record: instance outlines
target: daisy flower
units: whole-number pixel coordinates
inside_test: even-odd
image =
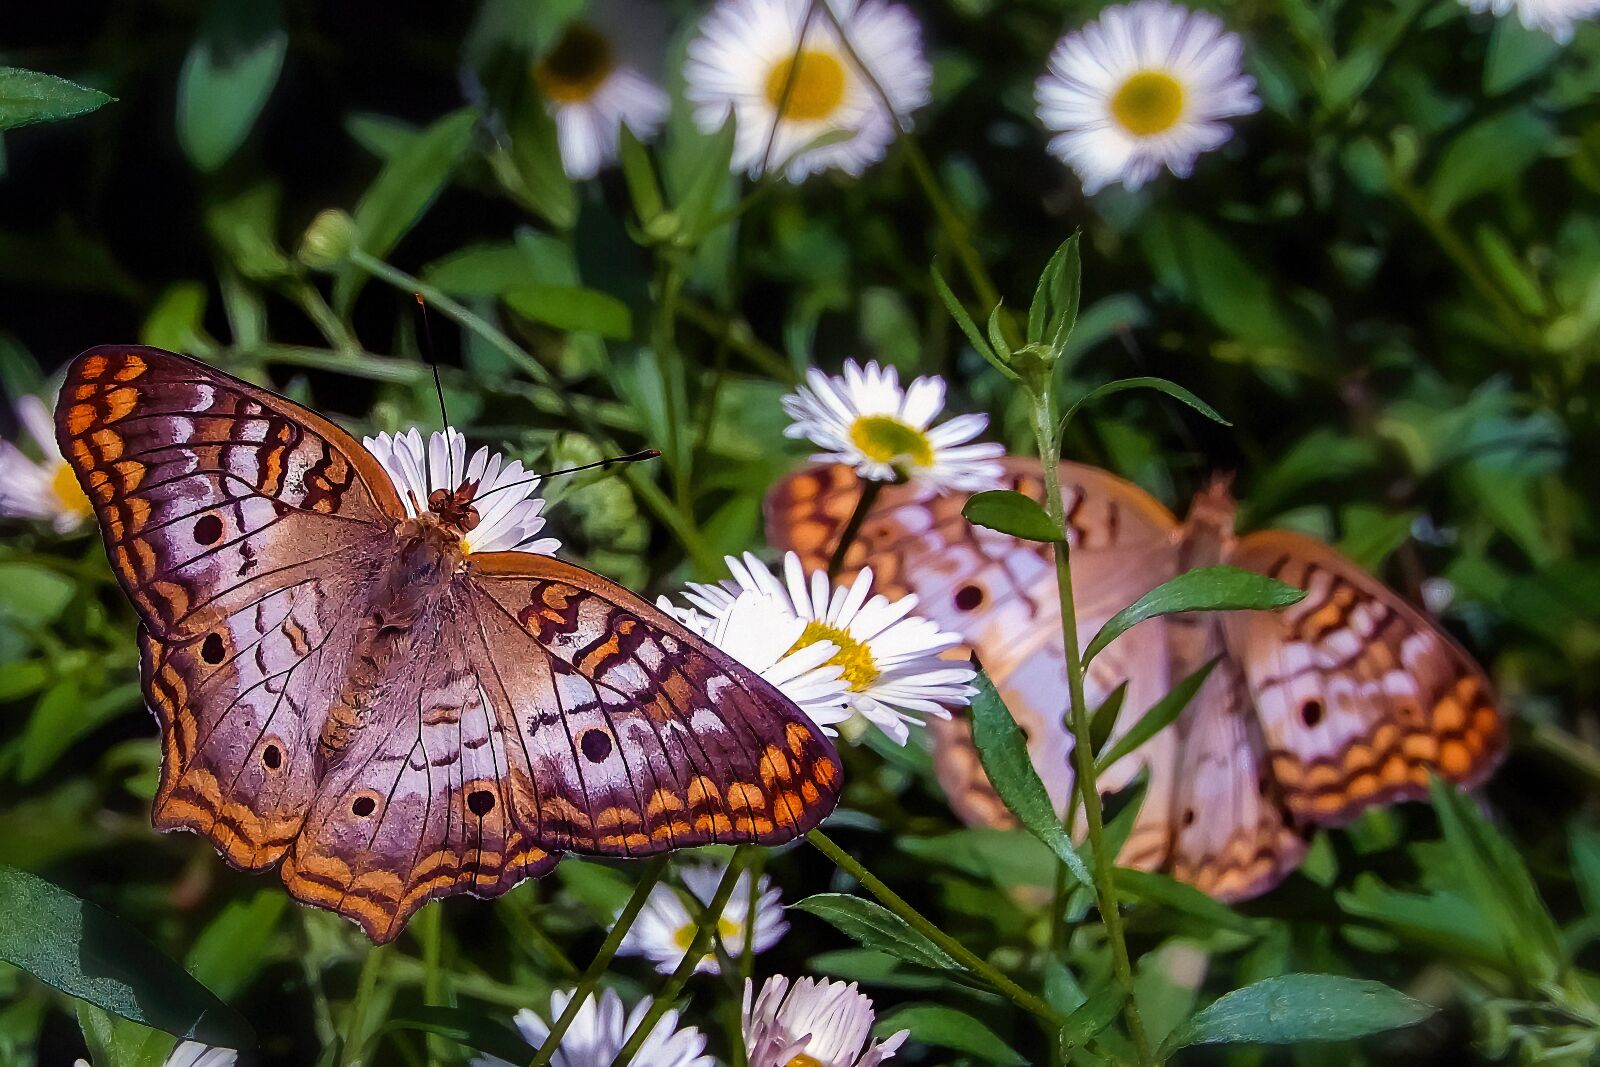
[[[1049,150],[1078,173],[1089,195],[1116,181],[1133,190],[1155,177],[1164,166],[1180,177],[1188,177],[1199,154],[1220,147],[1232,134],[1223,119],[1259,109],[1252,78],[1240,72],[1244,46],[1238,36],[1225,30],[1219,17],[1162,0],[1140,0],[1131,4],[1106,8],[1098,19],[1059,40],[1052,53],[1047,72],[1035,82],[1039,119],[1054,134]]]
[[[807,381],[781,401],[792,422],[784,433],[791,438],[807,438],[825,451],[812,455],[816,461],[849,463],[864,478],[879,481],[907,479],[940,492],[951,490],[975,491],[996,486],[1002,469],[997,461],[1005,450],[1000,443],[969,443],[986,429],[987,417],[980,414],[964,414],[934,427],[930,425],[944,407],[946,385],[938,376],[919,377],[902,390],[897,370],[870,360],[864,368],[853,360],[845,361],[842,376],[829,376],[814,368],[807,371]]]
[[[697,608],[715,619],[726,615],[743,595],[758,594],[804,625],[790,654],[824,642],[837,649],[827,662],[842,669],[848,712],[873,724],[900,745],[909,741],[909,725],[920,725],[923,716],[949,717],[949,706],[967,704],[976,691],[968,684],[976,672],[940,656],[961,643],[960,635],[940,630],[934,622],[911,614],[918,602],[914,594],[892,601],[882,595],[871,595],[872,570],[864,567],[849,587],[834,588],[825,573],[816,570],[807,579],[797,555],[791,551],[784,559],[784,580],[779,580],[751,553],[741,559],[726,557],[733,578],[718,585],[691,584],[685,597]]]
[[[843,678],[843,668],[831,662],[840,649],[825,640],[798,647],[807,625],[772,598],[753,592],[746,592],[732,599],[719,614],[708,614],[695,607],[675,605],[665,597],[659,598],[656,605],[683,625],[762,677],[801,709],[817,725],[831,734],[830,727],[849,718],[847,684]]]
[[[34,396],[24,396],[16,403],[15,411],[18,421],[35,443],[43,458],[33,461],[12,443],[0,440],[0,516],[49,521],[58,533],[70,532],[92,516],[92,507],[70,466],[64,461],[56,441],[50,412],[43,401]]]
[[[1575,22],[1595,17],[1600,11],[1600,0],[1460,0],[1464,5],[1475,12],[1491,11],[1496,17],[1503,17],[1514,10],[1525,29],[1544,31],[1559,43],[1566,44],[1572,39]]]
[[[593,995],[585,999],[551,1059],[551,1067],[593,1067],[610,1063],[649,1011],[653,1000],[647,995],[629,1012],[616,992],[607,988],[600,994],[598,1008]],[[671,1009],[663,1014],[632,1061],[635,1067],[716,1067],[715,1061],[705,1053],[705,1038],[695,1027],[677,1028],[680,1012]],[[551,1025],[531,1010],[523,1009],[513,1018],[516,1027],[534,1050],[550,1035]],[[574,991],[557,991],[552,994],[549,1019],[558,1019],[570,1002]],[[480,1055],[471,1059],[471,1067],[514,1067],[505,1060]]]
[[[211,1047],[198,1042],[184,1041],[176,1046],[163,1062],[163,1067],[234,1067],[238,1059],[238,1052],[231,1049]],[[88,1060],[81,1058],[74,1060],[74,1067],[92,1067]]]
[[[426,444],[416,427],[403,434],[380,433],[376,438],[363,438],[363,444],[375,456],[391,478],[409,516],[415,516],[453,492],[484,503],[475,506],[477,523],[465,533],[464,546],[468,552],[516,550],[551,555],[561,546],[556,538],[536,536],[546,523],[540,513],[545,503],[536,493],[539,477],[529,474],[518,460],[510,460],[481,446],[468,460],[465,438],[453,428],[431,434]]]
[[[555,121],[562,164],[569,179],[587,179],[618,158],[620,130],[625,123],[641,140],[655,136],[669,113],[669,96],[648,72],[645,57],[652,55],[663,30],[649,5],[617,0],[590,0],[585,13],[567,24],[561,36],[533,67],[533,78]]]
[[[683,75],[698,126],[709,132],[720,128],[730,111],[737,123],[733,165],[757,177],[767,165],[784,165],[787,179],[797,182],[814,172],[835,168],[856,175],[884,156],[904,117],[929,101],[932,70],[922,54],[920,26],[908,8],[881,0],[829,0],[843,33],[812,0],[720,0],[701,23],[699,34],[689,45]]]
[[[627,932],[618,949],[618,954],[646,956],[654,961],[659,972],[669,975],[678,966],[694,939],[698,926],[679,890],[662,883],[652,891],[633,926]],[[762,875],[756,887],[752,951],[759,954],[774,946],[787,930],[778,889],[771,886],[771,879]],[[750,909],[750,877],[747,871],[740,876],[717,923],[715,934],[729,955],[737,959],[744,950],[744,940]],[[712,901],[725,869],[722,865],[685,866],[680,872],[684,885],[703,907]],[[719,973],[719,964],[715,951],[708,951],[696,966],[696,973]]]
[[[746,981],[743,1001],[742,1030],[750,1067],[875,1067],[891,1058],[910,1033],[903,1029],[880,1044],[869,1040],[875,1013],[872,1000],[858,990],[857,984],[805,978],[791,984],[787,977],[773,976],[753,997],[753,982]]]

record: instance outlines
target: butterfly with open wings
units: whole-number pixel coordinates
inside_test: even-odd
[[[1060,467],[1081,642],[1086,642],[1111,615],[1157,585],[1191,568],[1223,563],[1265,574],[1307,591],[1306,598],[1281,613],[1245,612],[1179,615],[1147,620],[1122,635],[1092,661],[1085,684],[1093,707],[1126,682],[1125,704],[1111,737],[1119,737],[1178,681],[1214,659],[1217,663],[1178,721],[1101,775],[1101,790],[1120,790],[1148,767],[1147,793],[1118,863],[1168,873],[1224,900],[1245,899],[1269,890],[1298,865],[1313,827],[1342,825],[1371,805],[1423,797],[1432,773],[1469,787],[1483,781],[1503,754],[1507,735],[1487,678],[1466,653],[1430,620],[1326,544],[1300,534],[1274,530],[1235,536],[1232,499],[1220,481],[1200,494],[1184,523],[1143,490],[1102,470],[1065,462]],[[843,575],[871,566],[881,591],[918,594],[920,612],[963,637],[980,658],[1027,735],[1031,757],[1059,810],[1065,811],[1072,789],[1071,736],[1063,724],[1068,690],[1051,549],[972,525],[961,516],[965,493],[936,494],[912,483],[883,488],[844,559]],[[777,548],[797,550],[808,568],[825,565],[860,497],[862,483],[848,466],[834,464],[809,467],[778,484],[767,500],[768,535]],[[957,814],[973,825],[1015,824],[983,773],[967,722],[930,722],[937,774]],[[1006,459],[1005,484],[1042,501],[1044,485],[1038,460]]]
[[[422,903],[456,892],[493,896],[552,869],[564,852],[633,858],[706,843],[783,843],[811,829],[837,804],[842,772],[833,744],[775,688],[627,590],[579,567],[532,551],[472,551],[478,485],[468,479],[408,508],[381,463],[341,428],[302,406],[189,358],[146,347],[97,347],[69,367],[57,409],[57,440],[96,509],[112,568],[139,614],[144,692],[162,730],[163,763],[152,814],[156,828],[203,833],[233,866],[257,871],[282,861],[281,876],[293,896],[353,918],[375,942],[391,941]]]

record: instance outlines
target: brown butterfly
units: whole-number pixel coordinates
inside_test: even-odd
[[[1120,790],[1148,766],[1147,796],[1118,860],[1123,866],[1165,871],[1226,901],[1247,898],[1270,889],[1300,862],[1313,827],[1345,824],[1369,806],[1425,796],[1430,772],[1470,787],[1485,778],[1503,754],[1506,736],[1488,681],[1469,656],[1434,623],[1327,545],[1297,532],[1269,531],[1234,536],[1234,503],[1221,481],[1199,495],[1184,523],[1137,486],[1095,468],[1065,462],[1060,467],[1081,639],[1085,643],[1112,614],[1163,581],[1191,568],[1222,563],[1262,573],[1307,590],[1306,598],[1284,611],[1178,615],[1143,622],[1112,643],[1089,665],[1088,698],[1095,707],[1124,682],[1129,688],[1112,738],[1119,736],[1177,682],[1215,658],[1216,665],[1177,722],[1112,767],[1099,779],[1102,790]],[[879,589],[892,595],[916,592],[921,612],[962,636],[982,660],[1029,739],[1030,754],[1056,804],[1064,812],[1072,788],[1071,737],[1062,724],[1068,697],[1059,608],[1049,547],[969,525],[961,515],[964,495],[937,496],[906,485],[883,488],[845,558],[846,574],[871,565]],[[848,466],[810,467],[779,484],[767,500],[768,535],[779,549],[794,548],[809,568],[826,564],[862,488]],[[930,722],[937,774],[956,812],[971,825],[1015,825],[980,767],[968,722]],[[1039,462],[1006,459],[1006,484],[1037,499],[1044,496]]]
[[[465,538],[479,519],[471,480],[407,509],[383,466],[345,431],[301,406],[188,358],[145,347],[103,347],[84,352],[69,368],[56,413],[59,443],[95,506],[113,569],[140,614],[143,688],[162,729],[163,767],[152,814],[156,828],[204,833],[232,865],[256,871],[283,860],[281,876],[293,896],[351,917],[378,943],[393,939],[423,902],[462,891],[491,897],[552,869],[564,851],[631,858],[704,843],[782,843],[806,832],[835,807],[842,771],[832,744],[777,690],[636,596],[600,576],[549,556],[517,551],[469,552]]]

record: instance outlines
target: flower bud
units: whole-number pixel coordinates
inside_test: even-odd
[[[355,223],[348,213],[339,209],[328,209],[319,213],[306,229],[298,253],[298,260],[311,270],[332,271],[340,267],[348,258],[354,244]]]

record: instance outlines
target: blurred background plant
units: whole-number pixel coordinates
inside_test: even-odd
[[[732,173],[733,131],[697,127],[677,76],[699,5],[649,4],[672,104],[653,147],[624,139],[622,166],[580,183],[566,177],[534,69],[582,6],[577,0],[433,6],[175,0],[7,11],[0,65],[52,73],[91,89],[50,88],[58,124],[32,124],[36,82],[0,74],[0,385],[10,400],[51,393],[51,373],[87,345],[136,340],[190,353],[328,411],[359,432],[438,424],[412,293],[426,299],[452,420],[540,470],[653,446],[660,464],[552,484],[552,522],[574,558],[650,594],[723,574],[721,556],[761,545],[761,496],[807,452],[784,435],[779,399],[807,367],[872,356],[909,374],[945,374],[962,409],[990,412],[992,436],[1025,453],[1033,436],[1029,404],[954,329],[929,280],[933,261],[974,309],[1022,304],[1058,244],[1082,230],[1083,306],[1054,387],[1068,402],[1109,379],[1154,373],[1184,385],[1233,421],[1225,428],[1151,393],[1120,393],[1075,418],[1063,454],[1125,475],[1178,509],[1214,470],[1236,471],[1244,526],[1291,526],[1322,536],[1445,619],[1488,668],[1515,723],[1514,753],[1477,808],[1451,794],[1317,835],[1305,866],[1274,893],[1234,909],[1176,890],[1127,914],[1141,1008],[1158,1044],[1199,1004],[1258,979],[1305,970],[1377,979],[1445,1009],[1420,1025],[1356,1045],[1296,1045],[1296,1063],[1488,1058],[1586,1062],[1600,1033],[1593,938],[1600,929],[1600,849],[1592,827],[1600,780],[1600,512],[1600,429],[1600,28],[1580,23],[1570,44],[1446,0],[1264,1],[1216,9],[1244,41],[1261,106],[1192,176],[1084,195],[1034,119],[1033,82],[1057,37],[1099,10],[1066,0],[943,0],[918,7],[933,72],[930,104],[862,178],[823,174],[796,185]],[[263,1063],[462,1061],[518,1008],[546,1006],[598,947],[637,872],[574,861],[493,905],[433,905],[377,970],[353,927],[291,904],[272,880],[233,873],[198,839],[155,836],[146,820],[159,750],[138,693],[132,619],[89,532],[8,520],[0,557],[0,863],[38,874],[130,922],[255,1025]],[[1111,962],[1098,925],[1076,927],[1061,959],[1046,954],[1052,859],[1027,834],[957,828],[916,746],[850,755],[850,792],[829,831],[987,962],[1038,978],[1053,1009],[1090,1027]],[[761,972],[857,978],[874,995],[887,1032],[909,1026],[906,1062],[1040,1063],[1052,1054],[1023,1015],[952,974],[855,943],[813,914],[790,913],[795,931],[760,959]],[[65,998],[11,967],[0,969],[0,1062],[23,1062],[161,1062],[173,1039]],[[766,860],[787,902],[850,883],[802,849]],[[692,1016],[731,1055],[738,1021],[733,987],[701,988]],[[629,1001],[656,986],[647,965],[625,964],[610,976]],[[35,932],[10,928],[1,939],[13,961]],[[42,888],[10,880],[0,910]],[[1213,1057],[1258,1063],[1255,1048]]]

